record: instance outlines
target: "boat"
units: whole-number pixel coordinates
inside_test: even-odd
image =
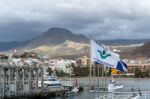
[[[108,84],[108,92],[114,92],[118,90],[123,88],[123,84],[119,84],[113,79],[111,79]]]
[[[79,84],[75,85],[71,82],[71,81],[67,79],[63,79],[61,82],[62,85],[67,92],[66,91],[66,96],[75,95],[79,93],[80,91],[80,87],[77,85]],[[75,82],[77,83],[77,81]]]
[[[66,87],[70,87],[74,86],[72,82],[71,81],[67,79],[65,79],[61,80],[61,82],[62,86]]]
[[[104,92],[108,92],[109,93],[118,91],[119,89],[123,89],[124,85],[123,87],[123,84],[121,84],[117,83],[114,79],[109,80],[109,82],[107,86],[108,87],[98,87],[100,88],[92,86],[89,91],[91,93]]]
[[[63,87],[60,81],[61,80],[58,80],[57,76],[54,74],[50,75],[47,79],[46,77],[43,82],[44,88],[52,88],[50,89],[55,88],[59,88],[63,89]],[[39,81],[38,85],[39,83],[39,87],[41,87],[41,81]]]

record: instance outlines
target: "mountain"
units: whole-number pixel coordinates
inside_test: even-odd
[[[22,42],[0,42],[0,51],[5,51],[15,49],[22,50],[26,50],[35,49],[41,46],[53,46],[60,45],[64,43],[68,40],[73,42],[82,43],[88,43],[88,38],[84,37],[86,36],[80,35],[76,35],[74,34],[70,31],[66,29],[62,28],[50,28],[50,29],[43,33],[44,34],[31,40],[26,41]]]
[[[64,28],[51,28],[38,37],[34,38],[34,39],[23,42],[16,42],[0,43],[0,51],[10,50],[15,48],[16,49],[19,51],[33,51],[35,52],[48,54],[56,56],[55,55],[75,55],[88,54],[89,52],[89,43],[88,45],[89,39],[82,35],[78,35],[74,34],[70,31]],[[135,44],[143,43],[147,41],[147,39],[139,40],[133,40],[120,39],[116,40],[100,40],[96,42],[101,44],[103,44],[102,43],[110,45],[119,45],[119,49],[121,44],[122,45]],[[127,50],[124,48],[123,48],[123,49]]]
[[[150,57],[150,42],[145,43],[143,46],[140,47],[138,47],[132,52],[133,54],[134,55],[139,55],[147,57]]]
[[[87,51],[89,48],[88,42],[89,42],[88,38],[84,37],[86,36],[80,35],[76,35],[74,34],[70,31],[66,29],[62,28],[50,28],[49,30],[44,33],[40,36],[32,40],[31,40],[26,44],[19,47],[18,50],[23,51],[33,51],[39,53],[46,54],[50,54],[52,56],[56,56],[73,55],[79,55],[87,53],[86,49]]]
[[[29,49],[38,47],[43,45],[47,45],[49,46],[62,44],[66,41],[69,40],[74,42],[83,43],[88,43],[88,39],[86,37],[82,35],[76,35],[74,34],[70,31],[66,29],[62,28],[51,28],[42,35],[30,41],[27,45],[21,47],[24,47],[25,49]]]

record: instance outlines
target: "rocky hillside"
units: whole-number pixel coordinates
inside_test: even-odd
[[[27,50],[28,51],[40,53],[44,54],[48,54],[52,56],[58,56],[73,55],[87,55],[89,52],[89,45],[85,43],[81,43],[75,42],[68,40],[63,43],[58,45],[42,45],[37,47],[33,49]]]
[[[39,53],[46,54],[50,54],[51,56],[55,56],[72,55],[78,55],[87,54],[87,52],[89,48],[88,42],[90,41],[84,36],[82,35],[76,35],[74,34],[70,31],[66,29],[60,28],[50,28],[49,30],[44,33],[40,36],[32,40],[28,43],[18,48],[20,52],[21,51],[33,51]]]
[[[139,55],[147,57],[150,57],[150,42],[145,43],[143,46],[137,48],[132,52],[134,56],[135,55]]]

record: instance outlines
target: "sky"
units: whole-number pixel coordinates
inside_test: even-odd
[[[66,28],[76,34],[82,34],[87,36],[87,37],[101,40],[104,39],[150,39],[150,0],[0,0],[0,41],[6,42],[13,41],[22,41],[31,39],[40,35],[46,31],[50,28],[55,27],[59,27]]]

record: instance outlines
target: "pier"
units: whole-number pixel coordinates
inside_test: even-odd
[[[56,90],[46,89],[44,87],[43,80],[43,67],[42,69],[43,64],[35,64],[33,65],[23,64],[23,62],[17,64],[5,61],[1,61],[0,64],[0,99],[7,99],[11,98],[12,99],[14,97],[14,99],[15,99],[15,97],[23,97],[27,98],[32,97],[38,97],[38,96],[43,98],[47,96],[61,96],[66,93],[65,92],[63,89],[59,90],[61,89]],[[41,82],[39,86],[39,81]]]

